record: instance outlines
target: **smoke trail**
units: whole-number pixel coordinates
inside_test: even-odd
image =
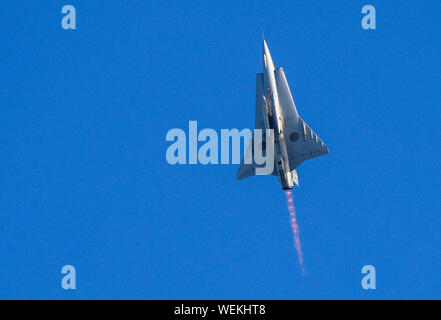
[[[286,195],[288,210],[290,214],[291,226],[293,231],[294,237],[294,242],[295,246],[298,256],[300,268],[303,275],[306,275],[306,269],[304,263],[299,234],[300,233],[296,218],[296,214],[292,193],[290,190],[286,191]]]

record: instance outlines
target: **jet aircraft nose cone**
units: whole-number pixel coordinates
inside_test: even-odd
[[[263,49],[263,54],[265,54],[270,51],[269,50],[267,43],[265,39],[263,39],[262,47]]]
[[[267,43],[265,39],[263,39],[263,64],[264,70],[273,70],[274,68],[274,64],[268,47]]]

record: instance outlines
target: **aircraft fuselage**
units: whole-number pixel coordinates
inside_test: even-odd
[[[284,133],[282,108],[281,110],[278,94],[275,76],[275,69],[273,61],[265,40],[263,42],[263,63],[264,93],[265,107],[266,111],[264,116],[268,118],[266,122],[270,129],[274,129],[275,157],[276,162],[275,164],[278,176],[283,189],[288,190],[293,188],[293,178],[292,171],[290,168],[288,155]]]

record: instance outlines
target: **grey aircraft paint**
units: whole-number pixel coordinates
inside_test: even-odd
[[[275,157],[274,162],[275,166],[272,174],[278,176],[283,189],[288,190],[293,188],[294,183],[298,184],[298,179],[296,169],[302,162],[320,156],[325,155],[329,153],[329,149],[304,121],[298,114],[285,74],[282,68],[275,68],[269,49],[265,40],[263,38],[263,72],[256,75],[256,110],[255,129],[274,129],[274,148]],[[256,164],[245,164],[243,161],[237,173],[237,178],[240,179],[256,175]],[[253,145],[252,140],[248,148],[252,148]]]

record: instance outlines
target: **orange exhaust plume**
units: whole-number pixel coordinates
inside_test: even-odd
[[[299,234],[300,234],[299,228],[297,223],[296,214],[292,193],[291,191],[286,191],[286,194],[288,210],[290,214],[291,226],[293,231],[294,237],[294,242],[295,246],[298,256],[300,268],[303,275],[306,275],[306,269],[304,263]]]

